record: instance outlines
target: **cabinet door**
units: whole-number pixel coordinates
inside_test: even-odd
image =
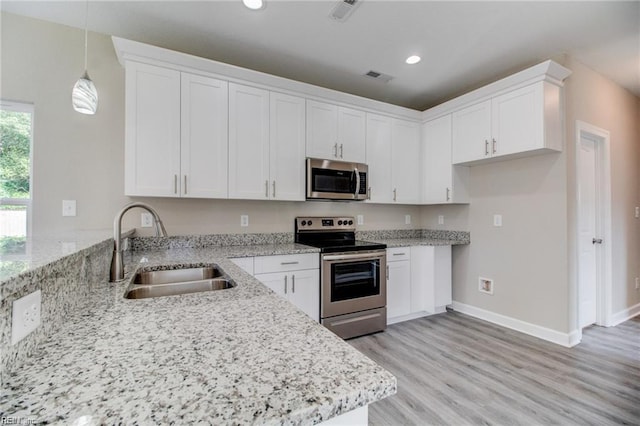
[[[366,162],[368,165],[368,187],[369,201],[379,203],[392,203],[392,164],[390,160],[392,155],[391,146],[391,118],[373,114],[367,114],[366,143]]]
[[[458,164],[482,159],[490,157],[491,153],[491,99],[484,102],[467,107],[453,113],[452,118],[452,128],[453,132],[452,143],[452,159],[453,164]]]
[[[288,299],[289,287],[288,277],[288,273],[282,272],[276,272],[274,273],[260,274],[256,274],[255,278],[268,287],[281,297]],[[287,280],[285,289],[285,276]]]
[[[387,317],[392,318],[407,315],[411,312],[411,280],[410,261],[404,261],[388,262],[387,265],[389,271],[388,275],[387,290]]]
[[[499,156],[529,151],[544,147],[544,118],[543,85],[539,83],[519,89],[492,99],[492,140],[491,151],[493,156]]]
[[[294,271],[289,274],[290,278],[288,292],[289,300],[296,306],[304,312],[315,321],[319,321],[320,290],[319,269],[308,270]]]
[[[244,199],[269,199],[269,91],[233,83],[229,83],[229,198]]]
[[[434,246],[415,246],[410,248],[412,260],[411,269],[411,312],[423,312],[435,313],[435,300],[434,261]]]
[[[179,196],[178,179],[180,172],[180,72],[159,67],[127,61],[126,70],[126,103],[125,170],[125,195],[136,196],[166,196],[175,197]]]
[[[338,155],[340,160],[360,163],[364,163],[366,159],[366,140],[365,136],[366,132],[366,127],[365,112],[343,107],[338,107],[338,135],[337,139],[338,145]]]
[[[203,198],[227,198],[228,134],[228,82],[205,77],[182,73],[181,98],[181,169],[180,190],[182,197]]]
[[[423,182],[424,194],[424,201],[427,203],[446,203],[451,201],[452,193],[452,179],[451,146],[452,135],[451,130],[451,114],[439,118],[423,124],[424,168]]]
[[[421,197],[420,171],[421,167],[420,161],[421,157],[420,144],[420,126],[416,123],[403,120],[392,119],[392,178],[395,202],[405,204],[419,204]]]
[[[306,157],[326,159],[338,159],[338,140],[337,132],[338,110],[337,106],[310,100],[306,100]]]
[[[305,201],[305,100],[302,98],[271,92],[270,97],[270,157],[271,199],[282,200]]]

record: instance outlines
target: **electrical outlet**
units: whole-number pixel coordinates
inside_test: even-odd
[[[40,325],[41,309],[41,291],[38,290],[30,294],[14,301],[12,305],[12,317],[11,344],[14,345],[36,329]]]
[[[640,279],[639,277],[635,277],[635,289],[638,290],[640,289]]]
[[[494,289],[494,283],[493,279],[479,277],[479,285],[478,290],[482,293],[493,295]]]
[[[145,228],[148,227],[153,227],[153,222],[154,222],[152,214],[151,214],[147,212],[143,212],[142,214],[141,212],[141,227]]]
[[[364,223],[364,216],[362,215],[357,215],[357,225],[363,225]]]
[[[495,227],[501,227],[502,225],[502,215],[498,214],[494,214],[493,221],[494,228]]]
[[[636,219],[640,218],[640,207],[635,207],[635,217]]]
[[[438,223],[439,225],[443,225],[444,223],[444,215],[439,215],[438,218]]]
[[[241,215],[240,220],[240,226],[243,227],[248,227],[249,225],[249,216],[247,215]]]
[[[411,224],[411,215],[407,215],[409,214],[405,215],[405,224]]]
[[[76,200],[63,200],[62,203],[62,216],[71,217],[76,216]]]

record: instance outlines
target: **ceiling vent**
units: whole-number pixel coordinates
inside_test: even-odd
[[[339,22],[344,22],[350,16],[360,3],[363,0],[340,0],[334,7],[329,16],[333,19]]]
[[[381,73],[376,71],[371,70],[364,74],[364,76],[384,83],[388,83],[389,81],[393,79],[393,77],[389,75]]]

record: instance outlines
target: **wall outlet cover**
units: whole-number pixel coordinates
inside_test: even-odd
[[[494,226],[497,227],[501,227],[502,225],[502,215],[500,214],[494,214],[493,221]]]
[[[479,283],[478,290],[482,293],[493,295],[494,287],[494,283],[493,279],[486,278],[482,277],[479,277]]]
[[[62,216],[69,217],[77,216],[76,215],[76,200],[63,200],[62,203]]]
[[[14,345],[36,329],[40,325],[41,319],[41,290],[38,290],[14,301],[12,305],[12,316],[11,339],[11,344]]]
[[[243,227],[248,227],[249,225],[249,216],[247,215],[241,215],[240,222],[240,226]]]
[[[640,218],[640,207],[635,207],[635,219]]]
[[[405,224],[411,224],[411,215],[407,215],[409,214],[405,215]]]
[[[438,223],[439,225],[443,225],[444,223],[444,215],[439,215],[438,218]]]
[[[141,212],[141,227],[153,227],[153,222],[154,222],[152,214],[147,212],[143,212],[142,214]]]
[[[360,214],[361,215],[357,215],[357,225],[363,225],[364,223],[364,216]]]

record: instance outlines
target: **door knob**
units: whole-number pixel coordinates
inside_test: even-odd
[[[602,244],[603,240],[601,239],[593,238],[592,241],[593,244]]]

